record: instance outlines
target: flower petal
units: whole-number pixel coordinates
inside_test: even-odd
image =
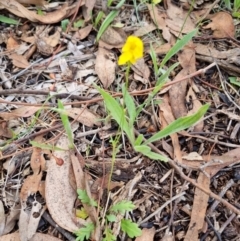
[[[118,65],[123,65],[127,63],[127,62],[132,60],[133,56],[130,52],[123,52],[120,56],[118,60]]]

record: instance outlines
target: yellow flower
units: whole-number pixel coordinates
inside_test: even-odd
[[[118,63],[118,65],[123,65],[129,62],[133,64],[136,63],[136,62],[138,59],[143,57],[143,43],[141,39],[135,36],[129,36],[127,39],[127,40],[122,49],[122,53],[119,58]]]

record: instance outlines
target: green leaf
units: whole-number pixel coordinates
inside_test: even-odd
[[[69,19],[65,19],[61,21],[61,27],[64,32],[66,32],[68,24],[70,23]]]
[[[157,153],[151,151],[151,148],[145,145],[141,145],[137,146],[134,146],[134,150],[137,152],[141,153],[146,156],[153,160],[160,160],[166,162],[168,161],[167,157],[161,155]]]
[[[114,10],[110,12],[103,22],[99,30],[96,38],[96,42],[98,42],[102,35],[106,30],[108,27],[118,14],[119,12],[118,10]],[[117,5],[116,8],[120,9],[123,4],[124,4],[125,0],[121,0]]]
[[[83,190],[79,189],[77,190],[78,196],[78,197],[81,201],[82,203],[87,204],[90,206],[94,206],[97,207],[97,202],[89,197],[86,191],[87,190]]]
[[[152,43],[150,43],[150,55],[153,63],[155,76],[159,75],[158,74],[158,70],[157,59],[156,54],[153,48]]]
[[[143,139],[144,136],[142,134],[138,135],[138,136],[135,141],[134,146],[138,146],[142,143]]]
[[[104,16],[104,12],[103,11],[99,11],[94,23],[94,26],[96,29],[100,21],[103,17]]]
[[[143,233],[142,232],[140,228],[139,229],[137,224],[132,222],[131,220],[123,219],[121,221],[121,228],[123,232],[127,233],[127,235],[131,238],[139,236]]]
[[[161,139],[172,134],[190,127],[190,126],[194,125],[197,121],[201,119],[201,117],[205,114],[209,107],[209,104],[204,104],[195,114],[188,116],[179,118],[171,123],[161,131],[157,133],[150,138],[146,141],[143,143],[146,145],[150,143]]]
[[[116,216],[112,214],[108,214],[110,215],[106,215],[107,220],[110,222],[115,222],[116,220]]]
[[[112,116],[115,121],[117,122],[121,129],[125,132],[129,139],[131,143],[134,143],[134,135],[125,117],[125,113],[124,110],[116,100],[109,94],[102,89],[95,85],[94,85],[97,90],[99,91],[103,98],[105,102],[106,107]]]
[[[122,90],[123,96],[125,105],[126,105],[128,111],[129,119],[130,117],[129,122],[129,126],[133,128],[133,125],[135,121],[136,117],[136,107],[134,101],[132,97],[126,89],[126,85],[124,84],[123,83]]]
[[[115,241],[116,239],[117,238],[113,235],[112,230],[111,230],[108,228],[106,228],[104,232],[105,238],[104,236],[103,241]]]
[[[63,112],[60,112],[61,122],[62,120],[63,125],[68,137],[70,144],[69,148],[70,146],[71,150],[74,146],[73,134],[72,132],[71,125],[69,121],[68,116]],[[62,102],[58,98],[58,109],[62,110],[63,111],[64,111],[64,106]]]
[[[117,213],[119,212],[123,214],[127,211],[132,211],[135,207],[135,206],[131,201],[123,200],[119,202],[114,205],[110,208],[110,212],[114,212]]]
[[[1,22],[5,23],[10,24],[16,25],[20,22],[14,19],[10,18],[9,18],[3,15],[0,15],[0,22]]]
[[[164,68],[163,67],[169,59],[181,50],[196,34],[198,30],[199,29],[196,29],[186,35],[181,39],[177,41],[174,45],[168,52],[164,58],[161,63],[160,68]]]
[[[76,241],[84,241],[86,239],[88,240],[89,239],[91,234],[94,230],[95,227],[93,223],[90,223],[85,226],[86,227],[81,228],[75,232],[76,237],[77,235]]]
[[[42,149],[45,150],[64,151],[68,151],[68,150],[57,147],[53,145],[47,144],[39,143],[35,141],[30,141],[30,143],[33,147],[37,147]]]
[[[78,28],[83,27],[84,23],[84,20],[80,19],[82,20],[79,20],[73,23],[74,28]]]
[[[239,79],[236,77],[229,77],[230,83],[231,83],[240,87],[240,81],[236,79]]]
[[[106,30],[111,23],[115,18],[118,14],[120,12],[116,10],[112,10],[114,11],[111,11],[103,22],[99,30],[96,38],[96,42],[98,42],[102,35]]]

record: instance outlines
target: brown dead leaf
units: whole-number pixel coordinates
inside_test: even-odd
[[[135,79],[143,83],[144,84],[145,84],[149,83],[150,71],[150,70],[147,64],[145,63],[144,58],[142,58],[138,60],[137,61],[134,65],[131,66],[132,70],[133,68],[134,74],[134,79]]]
[[[104,88],[108,88],[114,81],[116,77],[115,70],[116,72],[116,61],[114,55],[108,50],[104,48],[99,47],[97,54],[95,68],[95,70],[98,76],[104,87]]]
[[[9,0],[7,1],[1,1],[0,3],[0,7],[4,7],[5,8],[9,11],[17,16],[22,18],[26,18],[33,22],[41,22],[47,24],[51,24],[56,23],[60,21],[65,18],[69,17],[71,15],[76,11],[76,7],[78,3],[78,1],[77,1],[69,6],[68,4],[64,4],[61,8],[55,11],[47,13],[44,15],[38,15],[35,11],[31,11],[15,0]],[[81,7],[84,3],[84,1],[81,1]]]
[[[19,45],[18,41],[16,41],[13,37],[9,37],[7,41],[7,47],[6,45],[7,49],[7,50],[11,51],[9,50],[14,50],[19,47]]]
[[[73,38],[81,40],[85,39],[89,34],[91,31],[93,26],[94,25],[90,24],[87,26],[82,28],[75,32],[75,35],[74,33]]]
[[[173,44],[174,42],[174,41],[173,37],[168,28],[165,21],[167,16],[159,12],[157,6],[152,4],[147,4],[150,15],[153,21],[158,27],[160,29],[163,31],[162,34],[164,39],[169,43]]]
[[[42,6],[47,3],[43,0],[18,0],[16,1],[24,5],[33,5]]]
[[[50,241],[61,241],[61,239],[57,238],[47,234],[40,233],[36,233],[29,241],[41,241],[45,240]],[[0,236],[0,241],[23,241],[21,240],[20,239],[19,233],[10,233],[12,234],[5,235],[1,237]]]
[[[166,94],[163,99],[163,100],[159,106],[160,108],[160,112],[161,120],[163,125],[162,129],[163,128],[167,126],[175,120],[175,119],[172,113],[171,108],[169,104],[169,99]],[[182,161],[182,155],[180,146],[177,133],[175,133],[170,135],[172,141],[172,145],[174,150],[174,159],[178,159],[176,160],[181,163]]]
[[[66,109],[66,114],[75,120],[76,120],[81,123],[89,127],[93,127],[95,125],[100,126],[101,124],[100,120],[100,116],[97,115],[86,108],[72,108],[70,109]]]
[[[20,196],[21,201],[26,202],[29,195],[31,195],[37,193],[37,191],[39,191],[41,184],[42,172],[38,173],[40,174],[34,174],[27,177],[24,182],[21,189]]]
[[[89,0],[85,2],[85,5],[83,5],[82,9],[84,20],[85,18],[85,22],[89,22],[87,21],[91,20],[92,16],[92,11],[96,2],[96,0],[93,0],[89,1]]]
[[[16,109],[9,113],[8,112],[4,112],[0,113],[0,118],[1,116],[4,120],[8,120],[20,117],[27,117],[31,116],[35,113],[40,109],[42,108],[40,107],[31,106],[27,107],[21,107]]]
[[[234,38],[235,33],[235,29],[232,17],[229,13],[225,12],[219,12],[210,16],[208,19],[212,20],[212,22],[202,28],[206,29],[211,28],[213,31],[213,37],[217,38],[221,38],[230,37]]]
[[[25,204],[22,204],[19,221],[18,226],[19,224],[19,230],[20,240],[23,241],[27,241],[31,239],[36,233],[37,227],[38,229],[39,222],[44,211],[45,211],[45,207],[44,209],[41,203],[40,203],[36,200],[35,199],[32,203],[32,206],[29,208],[30,207]]]
[[[190,103],[191,107],[192,107],[191,110],[188,111],[188,115],[191,115],[196,113],[202,106],[201,102],[198,99],[192,87],[190,87],[187,93],[186,98],[187,103]],[[204,126],[203,120],[199,121],[198,122],[194,127],[194,131],[197,132],[201,132],[203,130],[203,126]]]
[[[101,40],[99,43],[99,47],[103,47],[103,46],[107,47],[107,49],[117,48],[121,48],[125,42],[127,36],[123,29],[119,28],[109,27],[107,29],[102,35],[100,39]]]
[[[187,80],[185,80],[172,85],[172,86],[169,91],[170,100],[172,111],[174,115],[175,119],[187,115],[187,111],[185,103],[185,100],[187,88]],[[185,77],[187,75],[196,71],[195,60],[195,51],[191,42],[178,54],[178,59],[183,69],[182,69],[174,79],[175,80]]]
[[[24,69],[28,67],[29,67],[30,64],[29,63],[26,58],[27,57],[22,56],[24,55],[19,55],[14,53],[7,56],[11,59],[12,59],[12,61],[13,65],[19,68],[23,68]]]
[[[168,8],[167,9],[167,14],[168,18],[165,19],[166,25],[175,36],[178,37],[180,33],[188,33],[194,30],[195,28],[195,26],[188,13],[190,13],[182,8],[180,8],[174,4],[171,0],[166,0]]]
[[[208,204],[209,195],[197,188],[195,188],[195,192],[193,205],[191,215],[191,219],[187,233],[183,241],[187,241],[198,240],[198,233],[203,227],[205,217]],[[210,178],[205,175],[204,173],[200,172],[196,183],[200,183],[203,188],[205,188],[205,190],[209,190],[210,182]]]
[[[4,121],[0,121],[0,136],[7,137],[7,138],[11,138],[13,137],[13,133],[9,127],[8,129],[8,122],[3,120]]]
[[[145,35],[155,30],[156,28],[156,26],[152,23],[148,24],[147,24],[141,27],[137,30],[135,31],[133,35],[136,36],[140,37]]]
[[[71,187],[69,179],[69,174],[71,167],[71,161],[69,151],[53,151],[53,155],[58,158],[60,158],[64,161],[63,165],[59,166],[56,162],[54,157],[52,156],[48,164],[47,174],[46,179],[46,190],[45,188],[46,202],[47,206],[50,213],[55,222],[61,227],[71,232],[73,232],[79,229],[80,225],[75,222],[75,215],[73,211],[74,204],[77,197],[76,190]],[[62,135],[58,140],[55,145],[63,149],[68,149],[70,143],[67,137]]]
[[[142,229],[142,233],[141,236],[138,237],[134,240],[137,241],[152,241],[154,237],[156,231],[154,227],[153,227],[149,229],[145,228]]]
[[[4,231],[5,225],[5,212],[3,203],[0,199],[0,235],[1,237]]]

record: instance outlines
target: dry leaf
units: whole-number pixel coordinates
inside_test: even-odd
[[[5,226],[5,212],[3,203],[0,199],[0,236],[3,234]]]
[[[208,24],[209,25],[202,27],[205,29],[211,28],[213,31],[213,37],[218,38],[226,38],[230,37],[234,38],[235,33],[235,29],[232,17],[229,13],[225,12],[218,12],[209,17],[212,21],[212,22]]]
[[[9,50],[14,50],[19,47],[19,43],[12,37],[10,37],[9,39],[8,37],[7,43],[7,47],[6,45],[7,49],[7,50],[11,51]]]
[[[167,7],[168,5],[167,12],[168,18],[165,19],[166,24],[172,33],[177,37],[179,36],[179,33],[188,33],[194,30],[195,29],[195,25],[188,14],[190,13],[182,8],[180,8],[174,4],[173,4],[171,0],[167,0]]]
[[[145,35],[155,30],[156,28],[156,26],[152,23],[148,24],[147,24],[141,27],[137,30],[135,31],[133,35],[136,36],[140,37]]]
[[[175,119],[171,110],[171,108],[169,104],[169,99],[165,94],[163,100],[161,104],[159,104],[160,110],[160,116],[162,117],[161,120],[163,125],[162,128],[166,127],[168,125],[174,121]],[[178,159],[176,160],[181,163],[182,161],[182,155],[180,146],[177,133],[174,133],[170,135],[174,152],[174,159]]]
[[[101,41],[99,42],[105,42],[103,43],[99,44],[102,48],[104,43],[108,45],[105,46],[109,46],[108,49],[117,48],[118,48],[122,47],[125,42],[125,41],[127,37],[124,31],[120,28],[118,28],[108,27],[107,29],[102,35],[100,39]]]
[[[85,3],[85,5],[83,5],[82,10],[85,21],[86,22],[87,22],[92,19],[92,11],[96,2],[96,0],[90,0],[92,1],[87,0]]]
[[[30,64],[29,63],[26,58],[27,57],[22,56],[24,55],[19,55],[14,53],[7,56],[11,59],[12,59],[12,61],[13,65],[19,68],[23,68],[24,69],[28,67],[29,67]]]
[[[97,115],[86,108],[70,108],[72,109],[67,109],[65,110],[67,115],[75,120],[76,120],[81,123],[89,127],[93,127],[95,125],[100,126],[101,124],[100,120],[100,116]]]
[[[74,204],[77,197],[76,190],[71,187],[69,179],[69,173],[71,168],[71,161],[69,151],[54,151],[52,156],[48,164],[47,174],[46,179],[46,191],[45,189],[47,207],[52,217],[57,224],[61,227],[71,232],[77,231],[80,227],[75,221],[75,215],[73,211]],[[68,149],[70,143],[67,137],[63,135],[59,139],[55,145],[63,149]],[[64,161],[63,165],[59,166],[56,162],[54,157],[60,158]]]
[[[29,195],[31,195],[37,193],[37,191],[39,191],[41,184],[42,172],[38,173],[40,174],[34,174],[27,177],[24,182],[21,189],[20,196],[21,201],[26,202]]]
[[[83,28],[82,28],[75,32],[75,35],[74,33],[73,38],[77,39],[82,40],[88,36],[91,31],[93,26],[91,25],[93,24],[89,24],[89,25]]]
[[[13,207],[11,207],[10,212],[10,214],[9,212],[6,218],[4,232],[3,231],[2,235],[8,234],[11,230],[12,232],[12,230],[16,224],[16,221],[19,220],[20,208],[21,208],[19,203],[18,205],[17,205]],[[1,241],[1,236],[0,239]]]
[[[17,2],[18,2],[25,5],[33,5],[42,6],[47,3],[43,0],[17,0]]]
[[[61,241],[61,239],[59,239],[50,235],[41,233],[37,233],[28,241],[47,241],[45,240],[50,241]],[[19,233],[10,233],[12,234],[5,235],[1,237],[0,236],[0,241],[23,241],[21,240],[20,239]]]
[[[168,41],[169,43],[173,44],[173,38],[171,33],[170,32],[168,27],[167,26],[165,21],[166,15],[161,14],[158,10],[157,6],[152,4],[147,4],[149,12],[153,21],[158,27],[160,29],[163,31],[162,34],[164,39]]]
[[[7,112],[0,113],[0,117],[1,117],[5,120],[16,119],[14,118],[23,117],[27,117],[31,116],[35,113],[40,109],[42,108],[40,107],[31,106],[27,107],[21,107],[16,109],[9,113]]]
[[[39,224],[42,214],[43,213],[45,209],[43,209],[41,204],[37,201],[36,200],[32,202],[32,207],[29,209],[26,204],[22,204],[19,221],[19,230],[20,240],[23,241],[29,241],[35,234]]]
[[[139,59],[133,66],[132,64],[131,68],[133,69],[135,75],[134,76],[135,79],[142,82],[144,84],[145,84],[149,83],[150,71],[150,70],[147,64],[145,63],[144,58]]]
[[[201,102],[198,99],[192,88],[193,87],[190,87],[187,94],[186,99],[187,103],[190,103],[191,107],[192,107],[190,111],[188,111],[188,115],[191,115],[196,113],[202,106]],[[204,125],[203,118],[201,118],[201,120],[195,125],[194,126],[194,131],[197,132],[201,132],[203,129]]]
[[[8,122],[3,120],[4,121],[0,121],[0,136],[7,137],[7,138],[11,138],[13,137],[13,133],[9,127],[8,129]]]
[[[95,68],[95,70],[97,74],[105,89],[109,87],[114,81],[116,77],[115,71],[116,69],[116,63],[114,55],[108,50],[104,48],[99,47],[99,49],[97,53]]]
[[[208,204],[209,195],[197,188],[195,188],[194,200],[191,215],[191,219],[187,233],[183,241],[187,241],[198,240],[198,233],[203,227],[204,222],[206,213],[206,211]],[[205,188],[205,190],[209,190],[210,182],[210,178],[205,175],[204,173],[200,172],[196,183],[200,183],[203,188]]]
[[[68,4],[64,4],[61,8],[55,11],[47,13],[44,15],[39,15],[34,11],[30,11],[21,4],[19,3],[15,0],[9,0],[7,1],[1,1],[0,3],[0,7],[4,7],[5,8],[9,11],[17,16],[22,18],[26,18],[33,22],[41,22],[47,24],[57,23],[63,19],[68,17],[73,14],[76,10],[76,6],[78,5],[78,1],[73,4],[69,7]],[[83,5],[85,1],[81,1],[81,5]]]
[[[134,240],[137,241],[152,241],[154,237],[156,231],[154,227],[153,227],[149,229],[145,228],[142,229],[142,233],[141,236],[138,237]]]
[[[186,94],[187,88],[187,80],[185,80],[172,85],[172,86],[169,91],[169,94],[172,111],[175,118],[178,118],[187,115],[187,111],[185,101]],[[196,71],[195,60],[195,51],[191,43],[188,44],[190,45],[185,46],[183,50],[179,53],[178,58],[179,61],[183,69],[182,69],[174,79],[175,80],[180,79],[191,73],[195,72]]]

